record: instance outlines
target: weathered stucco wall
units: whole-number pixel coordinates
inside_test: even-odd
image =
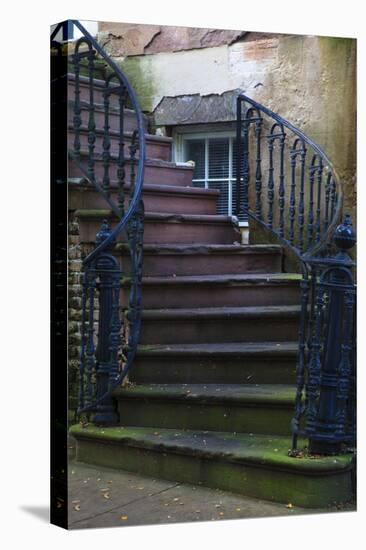
[[[355,213],[356,132],[356,41],[352,39],[285,35],[265,35],[233,31],[215,32],[208,29],[188,29],[180,27],[155,27],[143,25],[133,26],[123,39],[123,28],[108,30],[108,23],[102,23],[100,38],[128,75],[137,93],[144,111],[154,112],[157,125],[215,122],[220,104],[220,120],[233,120],[234,100],[239,89],[284,117],[302,130],[322,146],[332,160],[339,175],[345,184],[345,205]],[[177,103],[171,98],[179,98]]]

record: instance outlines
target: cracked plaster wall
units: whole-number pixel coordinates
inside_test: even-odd
[[[305,132],[325,149],[345,183],[345,204],[355,214],[356,133],[356,41],[352,39],[307,36],[258,34],[239,31],[214,31],[210,29],[190,29],[182,27],[164,27],[144,25],[130,25],[108,29],[108,24],[102,23],[100,27],[99,39],[106,44],[107,50],[121,65],[136,90],[143,109],[148,112],[154,112],[156,125],[174,125],[234,119],[233,103],[238,89],[284,117]]]

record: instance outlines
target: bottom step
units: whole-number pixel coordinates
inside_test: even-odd
[[[200,484],[259,498],[311,508],[316,507],[331,506],[350,501],[353,496],[353,455],[349,454],[334,457],[310,458],[288,458],[289,439],[284,437],[220,432],[186,431],[163,429],[126,427],[100,428],[90,425],[86,427],[74,424],[69,431],[77,439],[77,460],[102,466],[118,468],[160,478],[182,482]]]

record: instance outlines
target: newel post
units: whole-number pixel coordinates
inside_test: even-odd
[[[352,269],[355,265],[347,251],[355,245],[356,237],[352,227],[351,217],[347,215],[343,223],[336,228],[333,241],[339,252],[335,256],[325,258],[317,262],[317,270],[320,266],[319,274],[315,283],[315,315],[310,348],[308,367],[306,433],[309,439],[309,451],[313,454],[336,454],[340,452],[343,444],[349,443],[354,436],[354,420],[353,416],[354,402],[354,348],[355,328],[354,324],[355,302],[355,288]]]
[[[99,255],[96,261],[95,268],[98,280],[97,284],[99,304],[98,339],[96,354],[96,398],[100,400],[113,386],[119,374],[118,353],[120,344],[121,324],[119,308],[120,304],[120,287],[122,274],[118,262],[112,253],[116,241],[112,241],[105,251]],[[112,397],[108,395],[98,403],[94,423],[100,425],[109,425],[118,423],[118,415]],[[97,245],[110,236],[111,231],[105,219],[97,235],[96,240]]]

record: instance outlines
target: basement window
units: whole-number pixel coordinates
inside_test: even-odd
[[[212,189],[216,189],[220,191],[220,195],[218,200],[217,213],[224,215],[232,216],[235,211],[236,205],[236,141],[235,132],[225,132],[181,134],[176,136],[175,145],[175,159],[182,162],[195,161],[195,166],[193,177],[193,186],[198,187]]]

